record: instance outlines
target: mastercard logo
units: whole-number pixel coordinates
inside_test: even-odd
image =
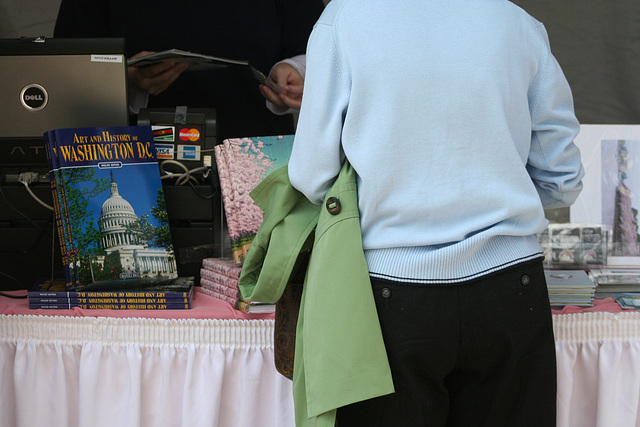
[[[196,141],[200,139],[200,131],[197,129],[193,128],[189,129],[188,128],[184,128],[179,131],[179,136],[180,140],[185,141]]]

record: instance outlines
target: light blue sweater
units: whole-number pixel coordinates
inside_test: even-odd
[[[331,0],[309,38],[304,96],[289,168],[290,182],[314,203],[319,203],[338,174],[345,155],[358,175],[358,192],[363,244],[369,269],[372,276],[422,283],[448,283],[464,281],[542,255],[536,235],[547,226],[543,208],[569,207],[581,190],[584,171],[573,139],[579,130],[569,86],[551,51],[544,26],[512,3],[501,0]]]

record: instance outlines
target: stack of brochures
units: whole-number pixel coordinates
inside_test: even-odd
[[[200,273],[200,282],[201,292],[219,299],[228,303],[238,310],[248,313],[271,313],[275,311],[275,304],[254,302],[249,302],[244,300],[241,295],[238,286],[238,281],[242,267],[235,265],[233,258],[205,258]]]
[[[544,270],[548,288],[550,303],[552,307],[571,305],[581,307],[589,307],[593,305],[593,300],[595,296],[595,283],[584,270]]]
[[[614,297],[615,301],[619,304],[621,308],[625,309],[629,309],[640,310],[640,293],[623,293],[617,295]]]
[[[590,274],[596,284],[596,298],[614,297],[621,293],[640,293],[640,269],[626,268],[605,268],[601,269],[591,269]]]

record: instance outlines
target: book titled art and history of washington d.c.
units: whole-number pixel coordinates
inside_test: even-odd
[[[109,284],[117,283],[124,289],[129,282],[132,287],[140,288],[141,283],[147,284],[160,283],[178,277],[161,181],[151,127],[147,126],[55,129],[45,133],[45,143],[49,164],[56,224],[64,267],[66,286],[70,289],[102,283]]]
[[[215,146],[215,155],[219,176],[223,203],[231,245],[233,259],[236,264],[241,265],[248,249],[262,222],[263,214],[261,209],[250,196],[250,192],[256,187],[258,183],[272,172],[288,163],[293,145],[293,134],[282,136],[252,137],[223,140],[223,143]]]
[[[194,277],[179,277],[174,279],[169,279],[161,283],[155,282],[149,287],[142,283],[137,286],[133,286],[126,280],[119,280],[78,287],[69,290],[64,281],[58,279],[54,280],[44,279],[38,282],[28,293],[29,308],[36,309],[69,309],[77,307],[83,309],[140,309],[147,310],[188,309],[192,307],[192,301],[194,290]]]

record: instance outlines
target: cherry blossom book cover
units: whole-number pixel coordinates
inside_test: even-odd
[[[230,240],[234,264],[239,265],[243,263],[246,253],[262,222],[262,211],[250,196],[250,192],[256,187],[259,182],[275,170],[287,164],[290,157],[294,135],[278,135],[280,136],[251,137],[228,139],[215,147],[215,154],[221,187],[222,197]]]

